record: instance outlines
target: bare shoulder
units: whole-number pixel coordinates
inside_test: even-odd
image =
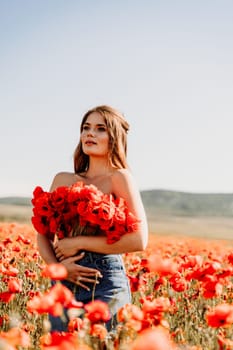
[[[113,184],[121,184],[129,182],[133,180],[133,178],[131,172],[127,169],[123,168],[125,169],[117,169],[113,172],[112,176],[112,180]]]
[[[52,191],[61,186],[69,186],[73,184],[74,182],[74,180],[75,174],[70,172],[59,172],[54,176],[50,189],[50,191]]]
[[[132,177],[132,173],[127,169],[119,169],[115,170],[112,176],[112,181],[113,193],[117,196],[121,196],[124,194],[137,190],[137,187],[133,175]]]

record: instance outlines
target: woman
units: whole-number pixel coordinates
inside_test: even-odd
[[[51,192],[60,186],[69,186],[80,181],[87,185],[92,184],[104,193],[124,198],[129,209],[140,221],[137,232],[123,235],[120,240],[112,244],[107,244],[105,235],[80,235],[59,240],[54,244],[44,235],[38,235],[38,245],[40,254],[47,264],[59,261],[67,267],[68,277],[63,283],[74,292],[77,299],[85,303],[89,302],[94,298],[108,303],[112,318],[107,325],[109,331],[115,324],[115,317],[118,309],[131,301],[130,290],[121,255],[122,253],[144,250],[147,244],[148,234],[147,222],[144,209],[138,189],[128,168],[126,159],[127,147],[127,134],[129,127],[128,123],[118,111],[108,106],[99,106],[88,111],[83,118],[80,129],[80,140],[74,153],[74,173],[61,172],[55,176],[50,189]],[[60,319],[51,316],[52,330],[65,330],[64,326]]]

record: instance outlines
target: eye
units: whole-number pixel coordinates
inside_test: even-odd
[[[99,131],[103,132],[107,130],[106,129],[105,127],[99,127],[98,130]]]
[[[82,129],[83,130],[89,130],[89,126],[88,125],[84,125]]]

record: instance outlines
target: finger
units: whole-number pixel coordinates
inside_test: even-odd
[[[84,272],[86,273],[82,272],[79,274],[84,277],[90,278],[94,278],[96,279],[104,277],[99,273],[90,273]]]
[[[88,283],[99,284],[99,281],[96,279],[92,279],[79,276],[77,280],[75,282],[77,285],[87,290],[88,291],[90,291],[90,288],[84,283]]]
[[[71,257],[71,262],[79,261],[80,260],[84,257],[85,253],[83,252],[79,254],[74,256],[75,257]]]
[[[102,276],[100,272],[96,269],[87,267],[81,265],[77,265],[78,271],[88,273],[95,275],[96,274]],[[82,259],[85,253],[83,252],[82,254],[81,252],[78,256],[70,257],[70,262],[74,262],[79,260]]]
[[[87,290],[88,291],[90,291],[90,288],[87,286],[81,283],[79,283],[79,286]]]
[[[100,271],[86,267],[80,266],[79,264],[78,269],[78,273],[83,276],[85,275],[97,277],[102,277],[102,275]]]
[[[66,258],[63,256],[64,255],[60,256],[61,257],[57,259],[60,261],[62,261]]]
[[[87,283],[94,283],[98,284],[100,283],[96,277],[95,279],[87,277],[79,276],[79,278],[77,282],[80,283],[86,282]]]
[[[85,273],[100,274],[100,271],[94,268],[89,267],[77,264],[76,267],[77,267],[77,271],[79,271]]]
[[[75,281],[76,284],[80,287],[84,288],[85,290],[90,291],[90,288],[83,283],[79,281]]]
[[[59,249],[57,245],[54,245],[53,247],[55,252],[58,252]]]
[[[58,249],[54,249],[54,252],[56,255],[61,254],[61,251],[57,248]]]
[[[59,261],[66,259],[65,258],[63,254],[57,254],[56,257]]]

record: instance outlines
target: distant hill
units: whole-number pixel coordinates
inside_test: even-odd
[[[149,219],[153,219],[157,216],[163,215],[176,216],[214,216],[233,217],[233,193],[226,194],[206,193],[193,193],[164,190],[145,190],[141,191],[142,199]],[[0,205],[23,206],[31,207],[31,198],[27,197],[0,197]]]
[[[147,190],[141,192],[143,202],[149,219],[154,218],[158,215],[188,216],[214,216],[233,217],[233,193],[226,194],[216,193],[190,193],[173,191],[163,190]]]
[[[0,197],[0,204],[13,205],[27,206],[31,206],[31,198],[27,197]]]

